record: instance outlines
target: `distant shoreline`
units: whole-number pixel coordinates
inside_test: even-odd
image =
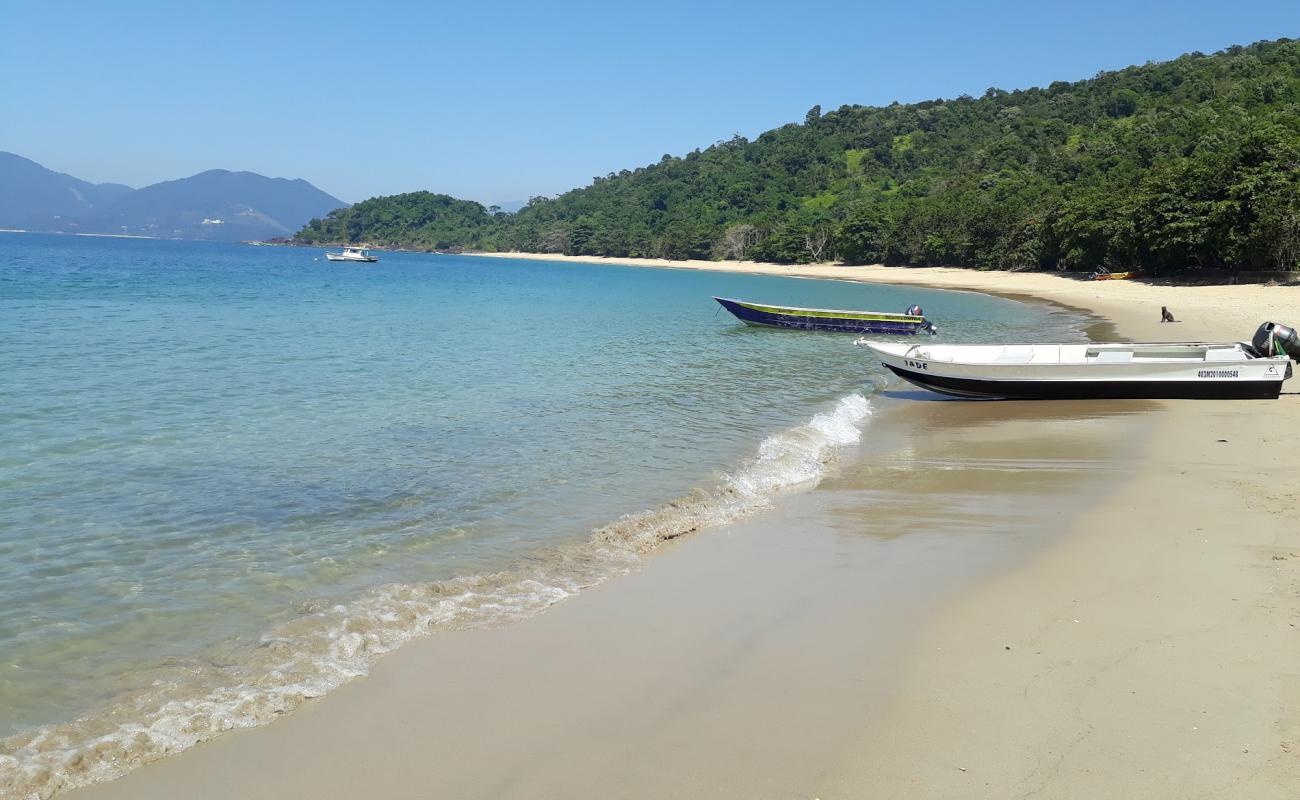
[[[757,273],[765,273],[769,270],[783,270],[782,274],[796,274],[812,277],[830,277],[810,274],[804,270],[836,269],[841,270],[882,269],[898,271],[952,270],[965,273],[1003,275],[1047,275],[1078,281],[1091,281],[1094,273],[1084,272],[1025,270],[984,270],[971,267],[933,267],[910,265],[859,264],[854,265],[831,261],[800,264],[785,264],[776,262],[692,259],[688,260],[537,253],[518,251],[467,251],[452,254],[582,263],[624,264],[638,266],[729,271],[748,268]],[[1231,285],[1275,282],[1282,284],[1300,284],[1300,272],[1276,271],[1270,272],[1252,271],[1203,270],[1160,279],[1160,285]],[[418,250],[401,252],[426,252],[447,253],[451,251]],[[377,251],[385,248],[370,247]]]
[[[23,229],[14,229],[0,228],[0,233],[15,233],[83,237],[137,239],[162,240],[164,237],[134,234],[121,234],[63,231],[38,231]],[[196,241],[207,241],[205,240],[192,240]]]
[[[1120,326],[1127,335],[1157,341],[1173,338],[1186,339],[1189,334],[1230,341],[1248,338],[1259,324],[1268,319],[1289,324],[1300,324],[1300,285],[1270,286],[1259,284],[1214,285],[1170,285],[1133,281],[1093,281],[1080,274],[1019,271],[988,271],[951,267],[895,267],[880,265],[848,266],[833,264],[785,265],[755,262],[612,258],[507,252],[465,254],[487,257],[773,275],[983,292],[1019,299],[1039,299],[1090,312],[1109,320],[1125,320]],[[1159,323],[1161,306],[1166,306],[1189,325],[1174,328]]]
[[[264,240],[246,240],[241,243],[257,245],[272,245],[324,249],[351,247],[362,247],[366,249],[381,252],[451,255],[488,255],[488,254],[456,248],[441,250],[437,249],[397,247],[384,245],[374,245],[363,242],[328,242],[308,243],[290,239],[286,241]]]
[[[142,239],[161,239],[162,237],[144,235],[124,234],[92,233],[71,233],[70,235],[78,236],[104,238]]]

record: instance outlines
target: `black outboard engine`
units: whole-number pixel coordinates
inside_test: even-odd
[[[1252,347],[1262,356],[1267,357],[1287,354],[1295,361],[1300,362],[1300,335],[1292,328],[1278,323],[1266,322],[1258,328],[1252,340]]]

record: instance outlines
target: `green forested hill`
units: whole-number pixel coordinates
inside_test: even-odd
[[[308,226],[301,238],[426,246],[447,245],[621,256],[758,259],[785,262],[837,259],[852,263],[943,264],[986,268],[1145,269],[1164,271],[1194,268],[1291,269],[1300,267],[1300,41],[1280,40],[1100,74],[1089,80],[1013,92],[990,89],[982,96],[882,107],[848,106],[764,133],[752,142],[739,137],[681,157],[666,156],[657,164],[596,179],[591,185],[550,199],[538,197],[514,215],[492,215],[480,206],[424,193],[373,199]],[[429,216],[426,198],[435,198],[454,215]]]
[[[460,246],[482,246],[484,234],[495,230],[496,219],[479,203],[457,199],[446,195],[423,191],[370,199],[330,213],[323,219],[312,219],[294,238],[309,244],[342,243],[366,243],[378,246],[405,247],[415,249],[443,249]]]

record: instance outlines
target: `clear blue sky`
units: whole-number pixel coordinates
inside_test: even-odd
[[[1300,0],[1027,2],[844,1],[587,3],[570,0],[422,2],[80,2],[0,0],[0,147],[88,180],[143,185],[217,167],[306,179],[347,201],[422,188],[490,203],[553,194],[588,183],[593,176],[648,163],[738,134],[749,137],[803,117],[808,107],[906,102],[1085,78],[1103,70],[1278,37],[1300,37]]]

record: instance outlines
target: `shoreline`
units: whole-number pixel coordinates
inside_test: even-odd
[[[1036,532],[1025,509],[1072,508],[1102,495],[1122,475],[1143,429],[1148,404],[1127,404],[1120,414],[1097,415],[1079,402],[1037,406],[1034,422],[1052,429],[1057,451],[1048,459],[1005,446],[1024,426],[989,404],[916,403],[887,397],[877,414],[899,424],[870,424],[860,451],[812,491],[790,495],[764,515],[667,545],[638,571],[590,590],[522,624],[428,636],[378,663],[372,674],[266,727],[228,735],[76,796],[107,798],[332,797],[336,796],[529,798],[540,797],[808,797],[815,782],[848,758],[863,714],[883,714],[913,627],[945,602],[1047,546],[1058,534]],[[1098,466],[1098,457],[1124,452],[1121,471]],[[291,765],[315,763],[309,775]]]
[[[826,798],[1095,796],[1291,798],[1300,782],[1300,713],[1285,700],[1300,695],[1300,490],[1284,485],[1263,486],[1252,476],[1300,469],[1300,458],[1281,433],[1300,426],[1298,390],[1291,390],[1265,408],[1233,401],[1161,401],[1150,416],[1151,427],[1132,480],[1069,525],[1068,532],[1038,556],[974,588],[940,608],[925,624],[901,667],[902,679],[884,716],[865,726],[856,753],[820,782],[814,794]],[[636,266],[728,271],[964,290],[1051,302],[1098,317],[1102,327],[1090,335],[1135,340],[1246,340],[1265,319],[1291,324],[1300,305],[1300,286],[1167,286],[1118,281],[1088,281],[1047,273],[978,272],[966,269],[650,261]],[[1159,323],[1159,306],[1174,309],[1177,325]],[[589,263],[629,263],[578,256]]]
[[[864,666],[865,674],[889,680],[889,691],[858,696],[873,718],[858,722],[851,752],[826,752],[845,745],[803,730],[814,744],[791,761],[792,786],[822,797],[1043,796],[1134,795],[1172,798],[1234,786],[1250,787],[1243,797],[1281,797],[1296,773],[1300,722],[1281,700],[1300,693],[1294,623],[1300,618],[1296,495],[1276,479],[1298,465],[1282,433],[1300,419],[1293,395],[1272,403],[1185,402],[1152,404],[1150,434],[1120,488],[1074,521],[1045,550],[929,607],[889,663]],[[466,637],[431,639],[382,661],[372,676],[267,727],[230,735],[76,795],[163,797],[180,785],[201,794],[269,786],[261,796],[329,796],[382,763],[398,771],[368,788],[386,796],[420,796],[429,788],[347,728],[373,704],[378,706],[370,735],[381,734],[432,665],[467,657]],[[1238,331],[1246,313],[1283,309],[1294,290],[1263,287],[1148,287],[1118,282],[1089,283],[1048,275],[878,268],[649,264],[599,259],[607,263],[897,283],[1035,297],[1088,311],[1114,323],[1119,336],[1168,339],[1171,327],[1185,338],[1247,338],[1253,329]],[[684,590],[671,576],[695,562],[724,566],[701,555],[739,538],[733,527],[672,546],[640,572],[518,626],[484,635],[495,640],[477,668],[500,671],[502,693],[562,691],[500,667],[531,640],[542,659],[565,664],[564,649],[594,644],[579,622],[620,626],[634,610],[655,618],[642,604],[600,606],[641,587],[652,604]],[[551,796],[595,796],[628,776],[586,762],[538,763],[525,740],[517,767],[534,782],[495,787],[504,795],[542,785],[555,789]],[[807,619],[776,631],[762,625],[745,630],[796,685],[826,677],[786,661],[791,636],[814,625]],[[735,781],[728,787],[699,776],[687,795],[734,796],[764,768],[716,740]],[[481,707],[468,703],[438,708],[437,721],[409,731],[421,748],[447,745],[439,730],[469,726]],[[691,712],[678,707],[624,744],[631,760]],[[1191,322],[1167,327],[1148,320],[1149,289],[1178,299],[1163,303]],[[1012,420],[1002,428],[1000,447],[1043,444],[1032,422]],[[288,755],[326,757],[332,766],[316,777],[286,774]],[[492,796],[467,751],[458,788]],[[781,685],[758,682],[733,701],[771,704]],[[564,712],[534,698],[525,709],[507,709],[525,719]],[[656,700],[611,689],[629,715]],[[1198,726],[1194,741],[1184,736],[1189,707],[1220,724]],[[696,653],[684,652],[680,669],[718,669]],[[453,666],[451,680],[482,691],[485,683]],[[771,717],[730,709],[733,716],[761,729]],[[569,685],[552,676],[571,695],[584,696],[602,684]],[[841,613],[824,636],[836,637],[854,623]],[[671,643],[672,630],[653,628],[647,645]],[[1087,627],[1073,621],[1081,599],[1088,602]],[[641,775],[643,796],[654,796],[654,775]],[[812,565],[807,579],[825,581],[829,574]],[[1266,488],[1261,497],[1243,507],[1242,497]],[[995,404],[991,413],[1003,417],[1013,404]],[[421,701],[450,703],[452,698],[425,694]],[[701,686],[689,683],[676,689],[689,696]],[[593,781],[564,774],[564,763]],[[1231,640],[1231,653],[1219,652],[1223,638]],[[1251,536],[1228,536],[1249,525]],[[359,756],[359,767],[337,766]],[[627,736],[619,725],[604,733]]]
[[[847,266],[833,264],[783,265],[761,262],[643,259],[617,259],[601,257],[505,252],[463,254],[467,256],[739,273],[834,280],[980,292],[1020,300],[1047,301],[1112,323],[1126,339],[1192,341],[1198,336],[1230,340],[1249,339],[1256,326],[1269,318],[1286,324],[1289,316],[1300,326],[1300,285],[1270,286],[1259,284],[1213,285],[1160,285],[1129,281],[1090,281],[1064,273],[985,271],[950,267],[890,267],[881,265]],[[1180,322],[1175,325],[1159,323],[1159,308],[1168,305]],[[1255,320],[1252,325],[1231,327],[1235,320]]]

